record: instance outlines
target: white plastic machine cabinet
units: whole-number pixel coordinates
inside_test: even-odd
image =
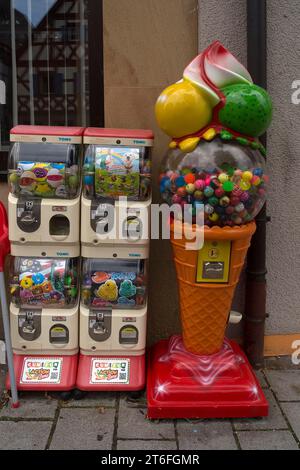
[[[12,144],[9,161],[9,236],[11,243],[11,253],[16,256],[24,254],[24,249],[29,256],[79,256],[80,250],[79,238],[80,234],[80,199],[81,177],[80,173],[83,127],[20,126],[16,126],[11,130],[10,139]]]
[[[18,308],[11,303],[10,308],[11,332],[13,349],[14,353],[23,355],[30,354],[53,354],[57,353],[65,355],[76,355],[78,352],[78,304],[74,307],[70,309],[40,309]]]
[[[145,353],[146,335],[147,311],[147,307],[137,310],[98,310],[90,310],[81,303],[80,310],[80,344],[81,354],[87,355],[102,354],[134,356],[142,355]]]
[[[149,254],[149,238],[151,191],[151,148],[153,144],[153,133],[149,130],[136,130],[87,128],[84,133],[85,154],[83,170],[83,191],[81,205],[81,232],[82,256],[92,257],[96,246],[99,258],[109,251],[112,257],[116,252],[119,257],[138,256],[142,258],[147,258]]]

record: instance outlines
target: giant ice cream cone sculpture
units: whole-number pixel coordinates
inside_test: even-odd
[[[162,92],[156,104],[156,115],[159,126],[172,138],[169,152],[165,160],[160,178],[160,190],[165,201],[170,205],[189,206],[190,220],[186,221],[182,212],[171,222],[171,239],[178,282],[183,342],[187,351],[200,355],[214,354],[221,349],[234,293],[255,228],[254,218],[264,204],[267,180],[264,168],[264,149],[257,138],[266,131],[271,119],[271,101],[265,90],[253,84],[248,72],[219,42],[215,42],[191,62],[184,72],[183,79]],[[199,230],[197,215],[200,205],[204,210],[204,244],[202,248],[189,250],[186,245],[191,241],[183,236],[180,240],[176,235],[184,230]]]
[[[255,230],[255,223],[253,222],[233,228],[205,227],[204,236],[206,241],[217,243],[219,240],[231,242],[231,253],[228,283],[212,284],[196,283],[199,250],[186,250],[187,239],[175,240],[173,234],[175,230],[180,230],[181,222],[175,221],[171,228],[171,238],[178,281],[183,341],[186,349],[194,354],[207,355],[215,353],[221,349],[227,324],[233,296],[251,239],[251,237]]]

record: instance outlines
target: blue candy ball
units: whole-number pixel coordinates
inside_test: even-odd
[[[176,178],[175,183],[177,187],[180,187],[185,186],[186,183],[184,177],[182,176],[180,176]]]
[[[263,174],[263,170],[261,168],[257,168],[253,170],[253,175],[261,177]]]

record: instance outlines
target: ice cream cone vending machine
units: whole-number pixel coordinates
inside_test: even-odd
[[[85,153],[83,169],[83,190],[81,202],[81,239],[82,261],[80,319],[80,353],[77,380],[77,388],[84,391],[95,390],[119,390],[138,391],[145,386],[145,358],[147,311],[147,263],[149,255],[149,226],[151,195],[151,148],[153,144],[153,132],[146,130],[137,130],[86,128],[84,135]]]
[[[265,150],[257,138],[266,131],[271,119],[272,107],[270,98],[265,90],[253,84],[249,73],[221,43],[215,42],[188,65],[183,74],[183,79],[163,91],[156,103],[156,116],[159,126],[172,138],[169,150],[164,160],[160,177],[160,191],[165,202],[179,206],[170,224],[170,235],[178,284],[179,301],[182,335],[161,341],[152,348],[149,359],[147,393],[149,418],[200,418],[255,417],[268,415],[268,405],[260,386],[243,351],[236,343],[225,338],[226,327],[230,317],[231,304],[252,236],[256,228],[254,219],[264,204],[268,180],[265,170],[264,160]],[[191,246],[191,240],[197,236],[199,241],[203,237],[199,247]],[[197,217],[201,209],[203,221]]]
[[[83,129],[78,127],[18,126],[11,130],[11,148],[9,164],[9,235],[11,243],[10,284],[11,303],[10,308],[11,333],[16,377],[18,390],[51,390],[64,391],[71,390],[75,386],[78,358],[78,313],[80,234],[80,192],[81,182],[80,173]]]

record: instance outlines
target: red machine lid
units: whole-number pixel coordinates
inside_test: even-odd
[[[109,138],[118,137],[122,138],[149,139],[153,139],[154,135],[152,130],[136,129],[129,129],[107,128],[97,128],[89,127],[85,129],[84,134],[85,137],[104,137]]]
[[[18,125],[10,130],[10,134],[33,135],[37,135],[60,136],[82,136],[84,131],[84,127],[76,127],[54,126],[46,126],[24,125]]]

